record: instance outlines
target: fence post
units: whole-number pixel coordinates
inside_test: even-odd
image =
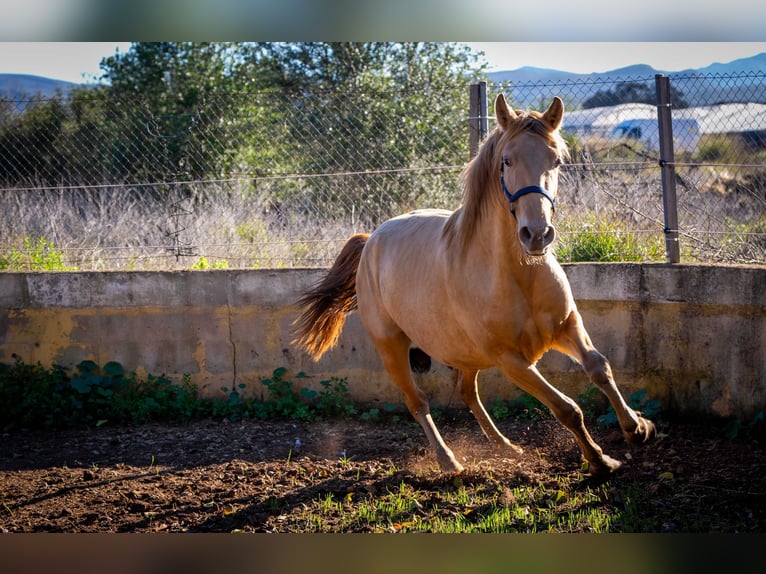
[[[469,139],[470,157],[473,158],[478,152],[479,146],[488,134],[488,118],[487,85],[485,81],[479,83],[470,85],[469,122]]]
[[[660,161],[664,219],[665,228],[666,258],[668,263],[680,263],[680,257],[677,204],[675,181],[676,177],[673,141],[670,89],[670,82],[668,77],[658,73],[655,77],[657,101],[659,136]]]

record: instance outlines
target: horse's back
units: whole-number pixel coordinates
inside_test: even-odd
[[[452,212],[438,209],[423,209],[414,211],[389,219],[378,227],[370,236],[363,252],[360,267],[367,266],[374,275],[384,275],[388,281],[414,280],[427,273],[430,277],[441,263],[443,253],[442,238],[444,227]]]

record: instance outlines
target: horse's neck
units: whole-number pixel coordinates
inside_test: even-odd
[[[517,236],[515,221],[510,215],[506,203],[491,208],[478,228],[474,231],[461,253],[451,258],[455,273],[468,273],[482,278],[486,281],[507,284],[511,282],[529,281],[531,260],[525,255]]]

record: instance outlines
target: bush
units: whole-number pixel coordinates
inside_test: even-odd
[[[247,386],[241,383],[237,388],[227,389],[225,398],[201,398],[195,385],[185,375],[180,385],[166,377],[149,375],[141,379],[134,373],[127,373],[121,364],[112,361],[100,366],[89,360],[79,363],[71,375],[61,366],[46,368],[39,364],[29,365],[17,358],[14,365],[0,363],[0,429],[27,428],[55,429],[112,424],[141,424],[154,421],[187,421],[206,417],[225,418],[229,420],[283,418],[306,421],[335,417],[348,418],[357,414],[348,392],[346,379],[335,378],[320,383],[323,388],[318,392],[304,388],[295,390],[292,382],[284,378],[287,369],[276,368],[270,377],[261,381],[268,391],[267,400],[247,399],[239,392]]]
[[[68,375],[60,365],[47,369],[38,364],[28,365],[17,359],[14,365],[0,364],[0,427],[6,430],[16,427],[54,429],[107,424],[139,424],[157,420],[182,420],[209,413],[210,409],[199,400],[196,387],[190,384],[187,377],[180,385],[163,376],[148,375],[145,380],[140,380],[135,373],[127,374],[119,363],[109,361],[102,368],[92,361],[84,361],[77,365],[74,374]]]
[[[64,265],[64,253],[43,237],[39,238],[36,242],[25,236],[22,248],[10,249],[4,254],[0,251],[0,270],[23,271],[52,271],[75,270],[75,268]]]
[[[627,230],[615,219],[591,216],[584,221],[579,221],[569,225],[562,225],[561,237],[556,252],[558,260],[564,262],[600,262],[664,260],[665,254],[663,238],[661,234],[649,235]]]

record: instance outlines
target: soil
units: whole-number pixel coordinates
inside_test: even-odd
[[[141,426],[48,432],[19,430],[0,434],[0,532],[306,532],[305,510],[332,493],[338,500],[360,500],[398,489],[403,482],[437,499],[441,492],[454,488],[456,478],[440,473],[420,427],[403,415],[400,421],[383,423],[340,421],[301,423],[289,421],[202,421],[181,425],[153,424]],[[609,492],[627,492],[628,485],[643,494],[636,497],[645,530],[660,532],[766,532],[766,463],[764,434],[719,424],[680,421],[662,424],[660,438],[639,448],[626,445],[619,431],[598,429],[591,421],[589,428],[605,452],[625,462],[609,482]],[[555,419],[499,421],[498,427],[526,450],[520,458],[511,458],[490,446],[474,420],[464,415],[447,414],[439,422],[440,431],[466,467],[459,483],[469,490],[491,482],[508,489],[523,485],[566,484],[568,488],[584,488],[595,481],[582,473],[579,450],[570,434]],[[323,532],[349,531],[328,517]],[[629,505],[617,495],[608,504]]]

